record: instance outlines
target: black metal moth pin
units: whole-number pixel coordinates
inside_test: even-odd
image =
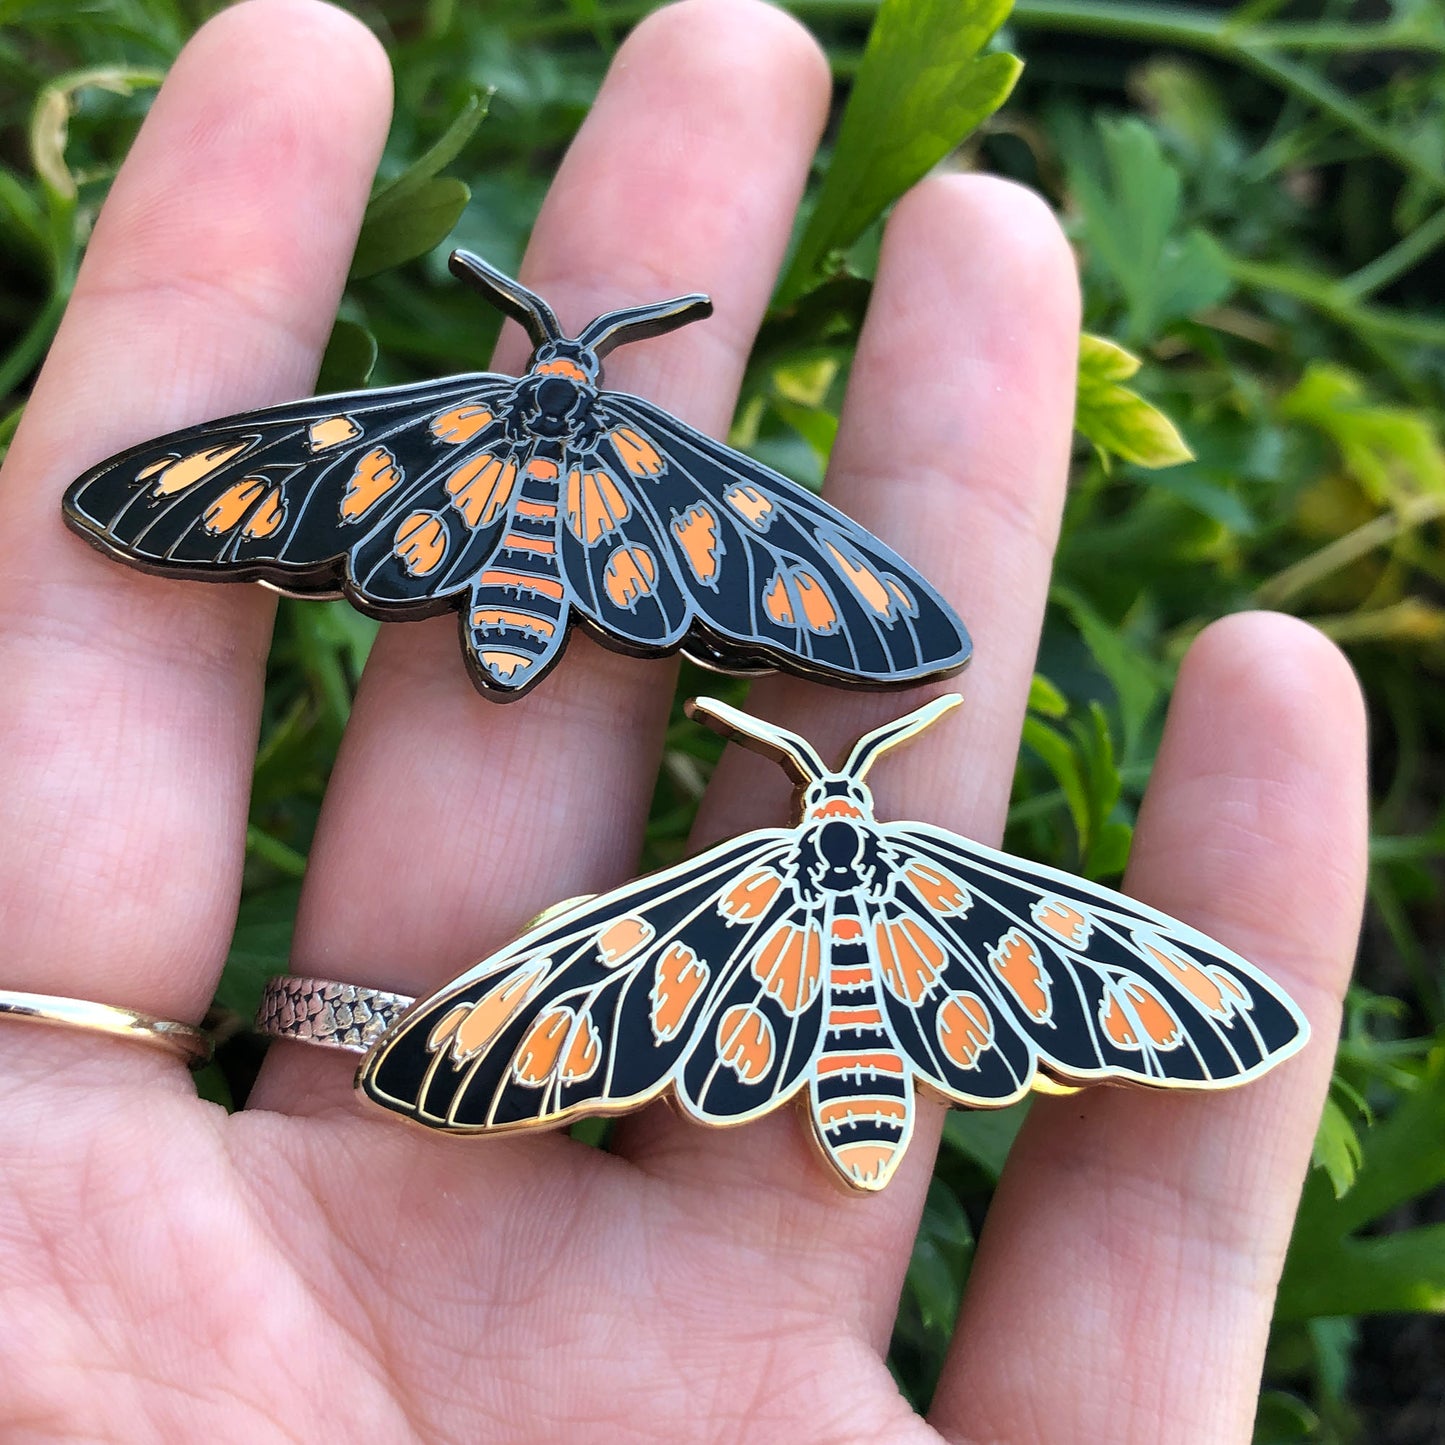
[[[486,373],[305,400],[209,422],[131,448],[86,472],[65,494],[65,517],[71,528],[110,556],[145,571],[198,580],[253,580],[301,597],[342,596],[380,620],[407,620],[455,610],[470,674],[483,693],[501,700],[522,696],[555,666],[574,621],[616,650],[650,657],[682,650],[706,666],[744,674],[779,668],[831,683],[890,688],[949,675],[966,664],[972,647],[963,624],[927,580],[864,529],[789,479],[691,428],[642,398],[602,389],[602,359],[619,344],[657,336],[711,314],[709,299],[699,294],[607,313],[569,339],[544,301],[468,252],[451,256],[452,270],[525,327],[535,348],[522,378]]]

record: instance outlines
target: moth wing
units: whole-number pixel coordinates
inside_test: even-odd
[[[578,1115],[617,1113],[641,1106],[675,1085],[684,1108],[697,1117],[727,1123],[760,1112],[796,1086],[810,1054],[806,1022],[786,1013],[747,970],[749,956],[798,906],[778,867],[794,844],[791,830],[763,830],[732,840],[681,864],[635,881],[538,925],[431,997],[413,1006],[382,1038],[362,1066],[358,1081],[372,1100],[437,1129],[468,1132],[558,1124]],[[725,1045],[743,1066],[730,1068],[731,1086],[715,1078],[714,1054]],[[784,1039],[764,1060],[758,1018]],[[754,1012],[729,1018],[737,1007]]]
[[[481,373],[434,382],[312,398],[205,423],[129,448],[86,472],[65,493],[67,523],[100,550],[145,570],[204,580],[263,580],[289,592],[313,594],[343,590],[385,614],[434,610],[429,599],[459,588],[454,564],[472,533],[454,496],[468,478],[486,471],[484,458],[502,439],[499,411],[516,379]],[[373,565],[358,577],[349,560],[384,538],[392,570]]]
[[[875,944],[888,1014],[902,1046],[928,1081],[953,1101],[970,1104],[1006,1102],[1028,1089],[1038,1068],[1069,1085],[1120,1079],[1158,1087],[1224,1088],[1253,1078],[1300,1049],[1309,1037],[1306,1019],[1279,987],[1246,960],[1188,925],[1105,887],[915,823],[882,827],[897,857],[896,887],[875,921]]]
[[[821,679],[903,685],[956,672],[968,661],[972,644],[960,619],[925,578],[865,529],[799,485],[760,463],[688,427],[639,397],[605,391],[596,406],[603,428],[594,447],[597,464],[618,484],[632,512],[620,528],[637,527],[670,575],[658,588],[684,599],[687,611],[670,624],[698,660],[742,671],[778,668]],[[595,595],[582,606],[606,630],[610,621]]]

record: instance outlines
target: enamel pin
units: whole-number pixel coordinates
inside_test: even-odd
[[[65,493],[66,522],[100,550],[141,570],[199,580],[254,580],[303,598],[343,595],[366,614],[391,622],[456,610],[469,672],[485,695],[510,700],[536,685],[557,662],[574,620],[616,650],[650,657],[684,650],[701,664],[742,675],[779,668],[827,682],[889,688],[950,675],[967,663],[971,643],[960,620],[927,581],[873,536],[804,488],[636,397],[602,389],[602,359],[619,344],[657,336],[710,315],[711,303],[700,294],[606,313],[569,340],[546,302],[467,252],[452,254],[451,269],[526,328],[535,348],[523,378],[484,373],[303,401],[218,420],[134,447],[88,471]]]
[[[780,763],[799,784],[796,825],[750,832],[611,892],[554,909],[515,941],[422,1002],[304,978],[273,979],[258,1021],[262,1031],[367,1051],[356,1084],[371,1101],[432,1128],[461,1134],[531,1129],[635,1109],[664,1094],[701,1125],[740,1125],[801,1096],[822,1155],[850,1187],[877,1191],[889,1181],[910,1140],[918,1088],[957,1106],[1002,1107],[1028,1092],[1115,1081],[1165,1088],[1218,1089],[1251,1080],[1304,1046],[1309,1028],[1296,1006],[1254,966],[1192,928],[1107,888],[1009,856],[925,823],[876,821],[864,776],[880,755],[934,724],[962,700],[950,694],[864,736],[836,772],[802,738],[706,697],[688,704],[691,716]]]

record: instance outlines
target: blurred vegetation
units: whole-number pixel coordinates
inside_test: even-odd
[[[1177,660],[1199,627],[1225,612],[1262,604],[1304,615],[1347,647],[1371,700],[1374,778],[1371,907],[1333,1087],[1279,1300],[1258,1426],[1259,1441],[1422,1442],[1445,1438],[1445,1195],[1445,989],[1440,964],[1445,537],[1445,9],[1435,0],[1182,7],[1084,0],[794,0],[833,58],[839,106],[789,266],[748,372],[733,439],[798,478],[820,481],[876,255],[880,219],[900,192],[935,165],[983,167],[1022,179],[1054,202],[1078,247],[1087,298],[1076,465],[1007,841],[1014,851],[1110,879],[1121,870]],[[649,6],[596,0],[378,0],[351,6],[385,38],[398,70],[398,114],[321,382],[329,388],[470,370],[485,362],[494,323],[445,276],[447,240],[514,268],[555,163],[587,110],[614,47]],[[213,5],[200,0],[0,0],[0,425],[7,440],[66,299],[97,208],[166,66]],[[281,967],[316,811],[373,628],[341,604],[282,604],[255,785],[245,903],[218,1006],[235,1031],[206,1087],[219,1096],[244,1089],[258,1050],[242,1026],[263,974]],[[902,1388],[926,1403],[967,1274],[974,1236],[1021,1111],[952,1116],[898,1320],[892,1357]],[[650,863],[678,855],[717,745],[679,718],[670,735],[649,837]]]

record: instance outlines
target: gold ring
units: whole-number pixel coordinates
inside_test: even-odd
[[[213,1040],[204,1030],[190,1024],[160,1018],[133,1010],[82,999],[0,989],[0,1015],[26,1019],[47,1024],[89,1030],[129,1039],[180,1056],[193,1070],[209,1062],[213,1051]]]

